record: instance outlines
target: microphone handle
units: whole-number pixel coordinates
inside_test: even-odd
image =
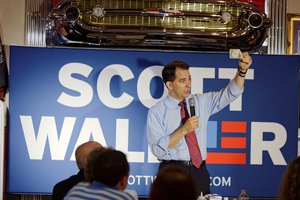
[[[191,116],[195,116],[195,106],[190,106],[190,112]]]

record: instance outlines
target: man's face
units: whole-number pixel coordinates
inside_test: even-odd
[[[178,68],[176,68],[175,75],[175,79],[173,82],[169,81],[168,81],[166,85],[169,90],[169,94],[174,98],[180,101],[184,99],[190,95],[191,85],[191,76],[189,70],[182,69]]]

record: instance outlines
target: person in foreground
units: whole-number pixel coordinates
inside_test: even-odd
[[[81,182],[74,186],[69,192],[63,200],[92,200],[96,199],[117,200],[134,200],[135,198],[131,195],[124,191],[127,185],[129,174],[129,164],[126,157],[124,153],[120,151],[106,148],[106,149],[97,153],[92,152],[94,158],[90,159],[91,161],[89,169],[91,170],[90,174],[92,182]]]
[[[167,166],[163,168],[165,169],[160,170],[156,178],[151,186],[149,197],[149,200],[197,200],[198,197],[195,183],[191,177],[189,176],[185,170],[179,167],[173,166]]]
[[[247,52],[244,52],[239,62],[239,66],[236,74],[232,81],[224,88],[217,92],[210,92],[202,94],[191,95],[191,77],[188,64],[181,61],[174,61],[166,65],[162,71],[162,75],[164,83],[169,92],[166,98],[165,98],[149,109],[147,120],[147,135],[148,143],[152,153],[161,161],[159,171],[166,165],[178,165],[185,169],[193,178],[196,184],[198,196],[202,191],[203,195],[210,193],[210,176],[205,163],[207,152],[206,146],[207,134],[207,126],[210,116],[221,110],[240,96],[243,90],[246,73],[252,63],[252,59]],[[189,101],[189,106],[186,105]]]
[[[94,150],[98,148],[102,148],[102,146],[100,143],[93,141],[89,141],[87,142],[82,144],[76,148],[75,155],[76,162],[78,167],[79,171],[76,175],[72,175],[72,176],[56,184],[53,188],[52,195],[52,199],[55,200],[62,200],[64,197],[73,186],[80,182],[85,180],[85,170],[87,166],[87,159],[90,153]]]
[[[288,165],[283,175],[281,186],[279,192],[279,200],[299,200],[300,198],[300,156],[298,156],[298,157],[288,164]]]

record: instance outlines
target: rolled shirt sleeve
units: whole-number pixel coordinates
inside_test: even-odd
[[[154,110],[149,110],[148,114],[147,123],[147,135],[148,143],[152,153],[157,157],[160,159],[168,158],[170,153],[168,150],[168,146],[170,137],[170,134],[164,134],[164,132],[161,122],[160,124],[161,119],[152,111]]]

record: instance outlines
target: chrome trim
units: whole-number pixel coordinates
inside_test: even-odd
[[[263,24],[264,23],[263,16],[261,14],[254,12],[253,12],[249,15],[248,20],[248,22],[250,26],[251,27],[255,29],[260,28]],[[253,16],[258,16],[259,19],[254,19],[255,20],[259,20],[258,23],[259,24],[255,24],[258,22],[254,22],[253,19],[251,19]]]
[[[70,22],[74,22],[78,20],[80,17],[80,13],[81,13],[78,7],[74,6],[75,5],[71,5],[67,7],[64,10],[64,15],[67,21],[68,20]],[[74,16],[71,15],[76,15]],[[75,10],[75,14],[74,12]]]
[[[244,50],[250,50],[259,48],[262,44],[267,36],[267,31],[271,24],[271,20],[258,8],[250,4],[242,3],[232,0],[225,1],[219,0],[166,0],[162,1],[152,0],[104,0],[100,1],[84,0],[70,0],[64,1],[53,10],[49,15],[50,20],[55,21],[55,26],[48,32],[50,44],[59,45],[77,43],[84,45],[123,46],[123,45],[130,46],[169,47],[207,49],[226,50],[230,48],[240,48]],[[67,20],[63,13],[58,12],[70,5],[75,6],[80,10],[81,14],[77,20]],[[98,16],[93,15],[91,10],[97,6],[102,7],[105,14]],[[260,21],[257,25],[252,22],[252,17],[257,17]]]

